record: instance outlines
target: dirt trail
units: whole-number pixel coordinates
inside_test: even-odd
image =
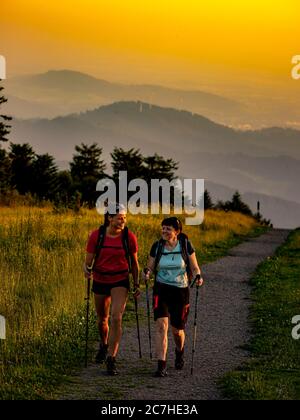
[[[106,376],[104,366],[91,365],[76,376],[71,378],[69,382],[58,390],[56,398],[61,399],[138,399],[147,400],[151,399],[164,400],[174,399],[178,400],[197,399],[222,399],[221,394],[217,386],[217,381],[227,372],[239,366],[247,357],[247,352],[240,347],[247,343],[250,337],[248,318],[251,303],[250,298],[251,289],[249,285],[249,279],[259,263],[268,257],[273,255],[275,251],[287,238],[290,231],[275,229],[257,238],[248,240],[231,250],[228,256],[202,267],[206,282],[200,293],[198,308],[198,330],[196,352],[194,364],[194,376],[190,375],[191,352],[195,297],[195,290],[191,290],[191,312],[187,328],[186,357],[186,365],[183,371],[179,372],[174,369],[174,345],[171,337],[169,337],[168,368],[169,376],[165,378],[154,378],[153,373],[156,367],[156,362],[149,359],[148,333],[146,319],[142,320],[141,336],[143,351],[143,360],[138,359],[137,336],[135,328],[125,328],[118,361],[120,373],[119,377],[111,378]],[[146,315],[144,297],[140,305],[142,314]],[[154,325],[152,321],[152,337],[154,337]]]

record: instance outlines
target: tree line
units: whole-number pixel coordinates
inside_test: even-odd
[[[205,210],[212,209],[218,210],[222,210],[226,212],[230,211],[233,212],[237,212],[253,217],[260,223],[267,226],[272,226],[271,220],[265,219],[262,215],[259,210],[255,214],[247,204],[243,202],[241,195],[238,191],[235,192],[230,200],[224,201],[219,200],[214,204],[209,192],[205,189],[204,198],[204,206]]]
[[[59,170],[53,157],[48,154],[37,154],[29,144],[18,144],[10,143],[8,151],[0,149],[0,193],[2,198],[14,191],[23,196],[25,195],[33,197],[38,201],[50,201],[62,206],[73,206],[80,198],[80,203],[93,207],[97,198],[96,185],[99,180],[106,178],[113,179],[118,187],[119,171],[127,171],[128,181],[137,178],[143,179],[148,183],[152,178],[172,180],[176,178],[175,173],[178,168],[178,163],[171,159],[166,159],[156,154],[144,157],[138,149],[125,150],[116,146],[111,154],[111,160],[112,175],[107,174],[107,165],[102,158],[103,149],[95,143],[91,145],[83,144],[75,146],[75,152],[67,170]]]

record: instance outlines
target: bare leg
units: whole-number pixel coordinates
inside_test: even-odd
[[[156,355],[158,360],[161,360],[166,361],[168,346],[168,325],[169,321],[168,317],[164,317],[166,318],[159,318],[156,322]]]
[[[185,331],[183,330],[179,330],[173,327],[172,326],[172,331],[176,347],[177,351],[180,352],[183,350],[185,342]]]
[[[111,301],[111,297],[103,295],[96,295],[95,293],[95,305],[97,316],[97,320],[99,332],[101,343],[103,345],[107,345],[108,341],[109,329],[109,314]]]
[[[122,320],[123,316],[126,306],[128,294],[128,290],[123,287],[118,287],[111,290],[112,303],[111,320],[111,329],[109,337],[109,348],[108,352],[109,356],[114,357],[117,355],[122,334]]]

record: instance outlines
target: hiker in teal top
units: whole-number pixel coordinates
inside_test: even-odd
[[[168,338],[169,318],[176,347],[175,350],[176,357],[175,364],[176,369],[181,370],[184,365],[185,326],[187,321],[189,310],[189,281],[200,274],[200,279],[196,281],[200,287],[203,283],[201,272],[196,257],[195,250],[185,234],[182,231],[182,223],[175,217],[171,217],[163,220],[162,225],[162,239],[154,243],[151,249],[147,267],[143,274],[144,280],[148,281],[152,271],[155,276],[155,281],[153,291],[153,300],[154,318],[156,322],[156,350],[158,361],[158,367],[155,375],[159,377],[163,377],[167,375],[166,364],[168,344]]]
[[[157,267],[157,276],[156,281],[160,283],[181,288],[187,288],[189,284],[188,283],[188,276],[185,262],[182,255],[180,242],[179,241],[173,250],[170,250],[166,245],[164,248]],[[195,252],[191,245],[191,244],[188,240],[188,250],[189,256]],[[156,255],[156,249],[155,251],[153,247],[152,252],[154,259]]]

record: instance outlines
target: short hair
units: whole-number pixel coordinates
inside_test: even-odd
[[[162,221],[161,226],[169,226],[173,227],[176,231],[182,232],[182,223],[178,218],[174,217],[168,217],[170,218],[166,218]]]

